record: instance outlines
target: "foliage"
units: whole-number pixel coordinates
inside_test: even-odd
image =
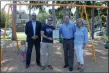
[[[37,16],[37,20],[38,20],[43,24],[47,23],[46,22],[46,18],[50,15],[44,11],[39,11],[38,15]]]
[[[5,12],[1,10],[0,9],[1,19],[0,28],[4,28],[5,27],[5,23],[6,19],[5,20],[6,14],[6,12]]]

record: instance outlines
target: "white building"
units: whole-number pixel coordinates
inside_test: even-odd
[[[16,24],[25,24],[29,19],[29,15],[27,14],[23,11],[18,12],[17,10],[16,22]]]

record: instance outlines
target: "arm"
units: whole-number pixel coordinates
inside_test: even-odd
[[[44,38],[48,39],[50,37],[48,37],[44,35],[44,31],[41,31],[41,36]]]
[[[73,37],[76,31],[76,24],[73,24]]]
[[[42,24],[40,22],[40,28],[39,26],[40,30],[39,28],[40,32],[41,33]],[[41,34],[39,34],[39,37],[41,37]]]
[[[88,31],[86,27],[85,26],[84,33],[84,44],[83,42],[84,47],[87,45],[88,41]]]
[[[38,26],[39,30],[39,31],[37,35],[40,42],[41,42],[41,33],[42,23],[37,21],[39,24],[39,28]]]
[[[51,40],[53,40],[45,35],[44,34],[45,27],[42,27],[41,31],[41,35],[42,37],[47,39]]]
[[[28,21],[25,26],[25,34],[28,35]]]
[[[62,35],[62,27],[60,25],[59,30],[59,34],[61,38]]]
[[[62,26],[60,26],[59,29],[59,42],[62,43],[63,42],[62,31]]]

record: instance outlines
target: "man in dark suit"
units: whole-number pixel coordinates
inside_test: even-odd
[[[41,66],[40,61],[40,48],[41,36],[40,31],[41,33],[41,23],[38,21],[36,21],[36,14],[34,13],[32,13],[32,20],[28,21],[26,24],[25,29],[25,33],[27,36],[27,42],[28,44],[26,58],[26,67],[24,68],[28,68],[30,66],[31,58],[31,54],[33,46],[34,45],[35,45],[36,55],[36,62],[38,66]]]

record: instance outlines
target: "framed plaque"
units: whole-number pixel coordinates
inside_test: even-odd
[[[59,30],[53,30],[53,39],[59,39]]]

